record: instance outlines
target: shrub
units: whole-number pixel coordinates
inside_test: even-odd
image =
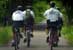
[[[64,36],[68,41],[69,45],[73,46],[73,26],[66,26],[68,27],[64,27],[62,31],[62,32]]]
[[[11,29],[10,27],[0,27],[0,45],[3,45],[8,43],[11,39],[12,38]]]

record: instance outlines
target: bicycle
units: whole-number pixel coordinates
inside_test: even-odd
[[[31,30],[30,26],[31,27],[30,25],[26,27],[26,37],[27,47],[30,47],[31,35],[30,36]]]
[[[58,46],[58,42],[59,38],[58,40],[59,36],[58,38],[57,28],[56,27],[52,27],[51,29],[50,27],[50,36],[48,40],[49,40],[49,42],[50,50],[53,50],[53,47]]]
[[[20,33],[18,28],[14,28],[15,32],[15,37],[14,42],[15,40],[15,47],[14,45],[15,50],[18,50],[19,48],[19,46],[18,46],[20,42],[20,38],[19,33]]]

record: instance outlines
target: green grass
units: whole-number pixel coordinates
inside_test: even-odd
[[[64,28],[63,26],[62,32],[65,38],[68,40],[68,44],[72,46],[73,46],[73,26],[65,26]]]
[[[2,45],[6,44],[11,40],[12,36],[12,34],[11,27],[0,27],[0,45]]]

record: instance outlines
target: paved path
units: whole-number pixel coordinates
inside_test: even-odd
[[[31,45],[31,47],[29,48],[26,47],[26,44],[23,43],[23,38],[21,41],[20,45],[20,49],[18,50],[49,50],[49,47],[47,43],[46,42],[46,36],[47,36],[44,31],[38,31],[34,32],[34,38],[32,38]],[[67,42],[64,38],[60,38],[59,45],[59,47],[55,47],[54,50],[73,50],[73,47],[68,46]],[[9,46],[4,46],[6,47],[0,47],[0,50],[14,50],[14,48]]]

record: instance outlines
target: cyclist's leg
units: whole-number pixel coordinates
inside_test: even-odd
[[[12,46],[16,45],[15,44],[15,39],[17,35],[18,37],[20,33],[19,26],[19,21],[13,21],[12,32],[13,30],[13,39]],[[16,34],[17,33],[19,34]],[[19,43],[19,42],[18,41],[18,43]]]
[[[59,37],[61,37],[61,32],[62,26],[60,26],[59,29]]]
[[[49,32],[50,24],[50,20],[47,20],[47,35]]]
[[[23,40],[24,44],[27,40],[26,37],[27,39],[26,35],[27,25],[27,23],[23,24],[25,25],[24,28],[24,42]]]
[[[30,34],[32,38],[33,36],[33,24],[30,24],[31,32]]]
[[[21,27],[20,25],[21,29],[21,32],[20,37],[22,38],[25,37],[21,35],[25,34],[25,22],[23,21],[21,21]]]
[[[51,25],[51,23],[48,19],[47,21],[47,38],[46,42],[49,42],[49,36]]]
[[[20,27],[15,28],[17,29],[16,34],[17,38],[17,42],[19,45],[21,36],[20,31]]]
[[[24,33],[25,31],[25,23],[26,22],[22,21],[21,26],[21,32]]]
[[[47,28],[47,38],[46,42],[50,42],[49,41],[48,38],[49,40],[49,35],[50,29],[49,31],[50,28],[50,26],[48,30]]]
[[[25,33],[28,26],[29,28],[30,26],[31,31],[31,35],[30,33],[31,37],[33,37],[33,23],[30,19],[30,21],[25,22]],[[24,42],[26,42],[26,32],[25,34]]]
[[[34,22],[34,18],[31,18],[29,23],[31,28],[31,37],[34,37],[33,32]]]
[[[46,28],[47,29],[45,30],[47,35],[49,33],[49,29],[47,24]]]
[[[12,27],[13,34],[12,45],[10,46],[15,46],[15,40],[14,42],[15,36],[15,34],[14,27]]]
[[[21,31],[20,31],[19,36],[20,36],[20,38],[23,38],[23,36],[22,36]],[[19,27],[20,28],[20,27]],[[21,29],[20,30],[21,30]]]
[[[16,26],[17,22],[15,21],[13,21],[12,26],[13,37],[12,44],[11,46],[15,46],[15,36],[16,38],[15,33],[15,29],[13,29],[17,27]]]
[[[19,28],[17,27],[13,27],[13,35],[12,46],[15,46],[16,36],[18,37],[20,32],[19,33]],[[19,40],[18,43],[19,45]]]
[[[28,24],[29,29],[30,27],[31,33],[30,31],[30,36],[33,37],[33,22],[31,20]]]
[[[61,20],[57,22],[59,23],[58,24],[59,28],[58,29],[59,37],[61,37],[61,31],[63,23],[63,21]]]
[[[20,33],[19,34],[20,38],[24,38],[23,37],[21,33],[21,30],[23,26],[23,21],[18,21],[18,28]]]

